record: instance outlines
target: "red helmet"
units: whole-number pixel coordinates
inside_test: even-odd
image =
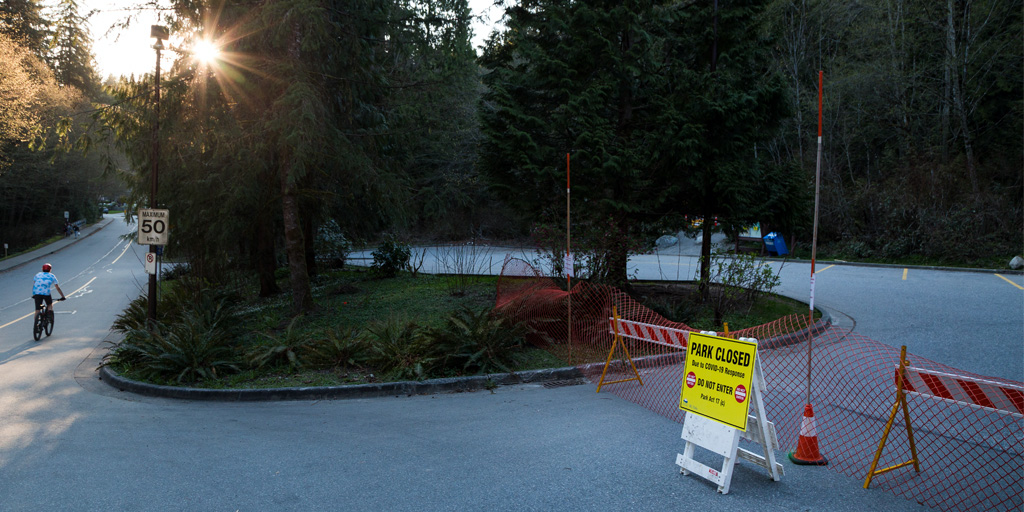
[[[45,263],[42,267],[42,271],[47,272],[48,272],[52,269],[52,265],[48,263]]]

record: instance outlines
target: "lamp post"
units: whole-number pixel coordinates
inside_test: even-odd
[[[151,175],[150,208],[154,209],[158,207],[157,200],[159,161],[159,128],[160,106],[160,67],[161,51],[164,47],[163,40],[169,39],[169,30],[165,27],[157,25],[151,25],[151,37],[157,39],[153,47],[156,52],[155,85],[155,114],[153,122],[151,158]],[[148,298],[148,324],[151,329],[155,327],[157,304],[157,277],[155,273],[149,275]],[[151,244],[148,250],[152,253],[157,253],[158,246]]]

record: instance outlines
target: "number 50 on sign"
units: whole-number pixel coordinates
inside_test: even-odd
[[[138,243],[142,245],[167,245],[169,217],[169,210],[163,209],[140,209],[138,217]]]

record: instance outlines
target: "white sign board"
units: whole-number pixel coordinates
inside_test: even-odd
[[[138,243],[142,245],[167,245],[169,218],[169,210],[163,209],[140,209],[138,217]]]
[[[723,423],[721,419],[712,419],[692,410],[687,410],[681,437],[685,442],[684,453],[677,454],[676,462],[684,475],[694,474],[717,484],[718,493],[728,494],[737,458],[741,458],[765,469],[772,480],[779,481],[783,473],[783,467],[775,459],[775,452],[778,448],[778,441],[773,424],[767,420],[762,395],[766,386],[755,351],[753,356],[749,396],[744,395],[745,400],[749,399],[748,405],[754,409],[753,414],[749,414],[743,426],[745,431],[738,427]],[[720,469],[708,466],[694,459],[695,449],[697,445],[724,458]],[[738,447],[741,438],[761,446],[763,455]],[[683,390],[697,386],[697,379],[688,375],[683,380]],[[695,341],[691,332],[691,344]],[[744,340],[756,343],[754,339]],[[684,400],[681,396],[681,409]]]
[[[157,263],[156,265],[157,258],[155,253],[150,252],[145,255],[145,270],[147,274],[153,275],[157,275]]]

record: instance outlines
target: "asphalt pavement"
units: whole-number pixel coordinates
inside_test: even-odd
[[[19,324],[0,332],[0,459],[0,510],[631,510],[797,510],[806,511],[925,510],[920,505],[820,467],[793,465],[779,452],[786,474],[776,483],[747,463],[740,463],[728,495],[717,494],[711,484],[697,477],[680,475],[674,459],[683,448],[679,424],[576,379],[512,384],[488,390],[421,395],[407,390],[370,398],[226,403],[144,396],[120,391],[99,380],[95,370],[105,352],[110,322],[129,297],[137,296],[143,248],[117,239],[128,227],[110,215],[102,223],[86,227],[79,239],[65,239],[32,253],[0,261],[0,282],[9,289],[23,278],[5,280],[5,270],[25,269],[51,255],[75,253],[85,269],[66,281],[83,290],[67,304],[54,336],[40,343],[13,341],[7,349],[3,340],[29,333]],[[712,466],[722,460],[700,450],[697,457]],[[21,312],[22,305],[0,306],[0,325],[5,310]],[[59,250],[85,240],[92,242],[67,251]],[[668,259],[668,251],[647,257]],[[78,263],[61,262],[68,272]]]

